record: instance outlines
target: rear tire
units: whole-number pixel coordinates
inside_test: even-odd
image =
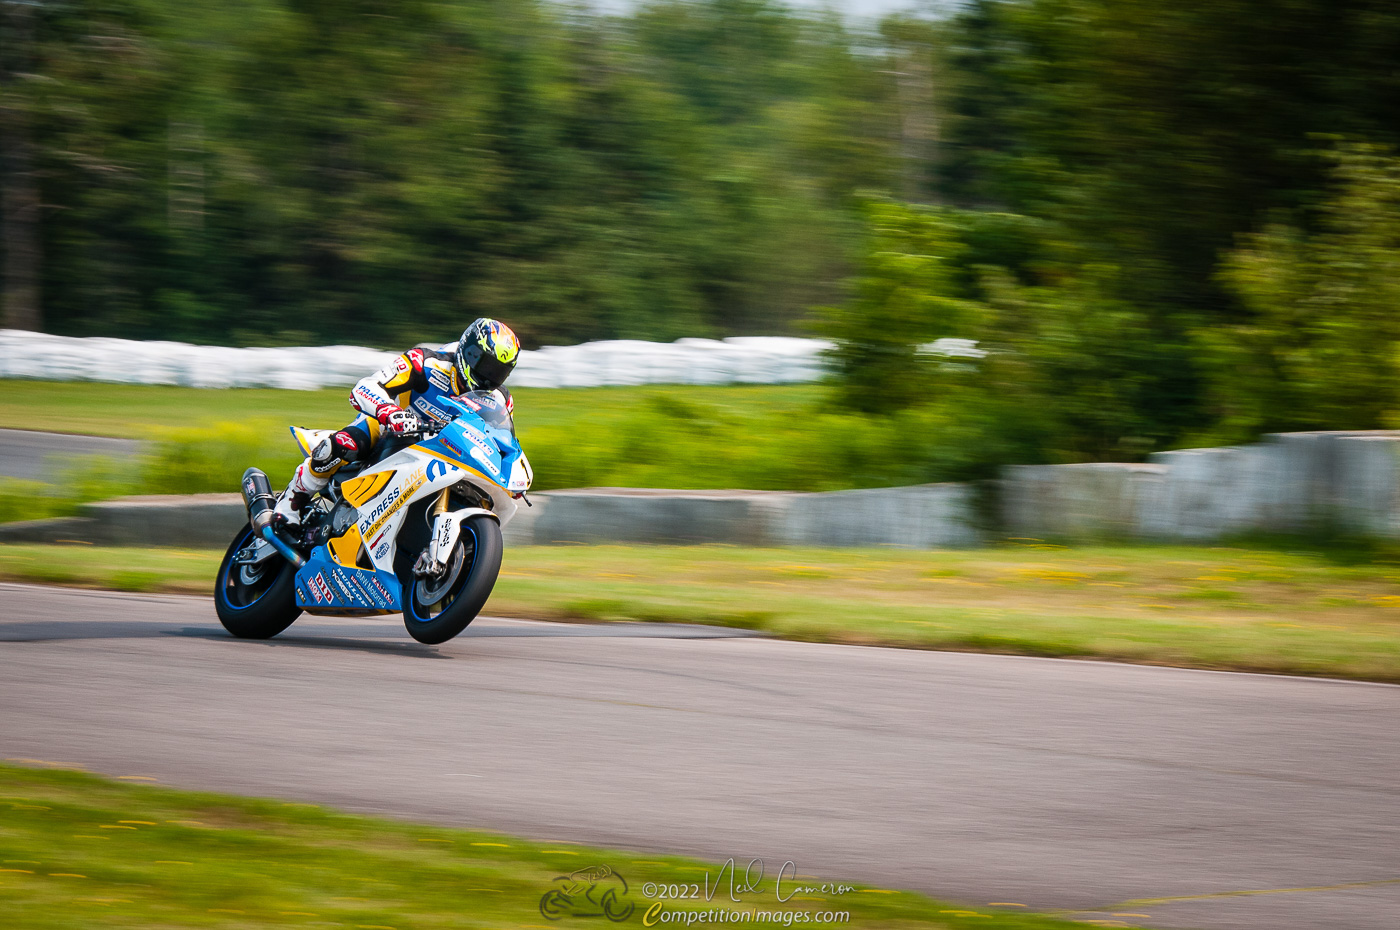
[[[296,604],[295,587],[296,566],[277,553],[258,565],[256,572],[233,564],[234,555],[253,540],[252,528],[246,524],[227,549],[216,579],[215,600],[216,611],[223,626],[235,637],[251,639],[268,639],[283,631],[303,612]]]
[[[457,546],[448,557],[449,566],[459,555],[464,563],[457,576],[440,591],[414,577],[404,590],[404,620],[406,629],[416,641],[434,646],[457,636],[472,622],[488,600],[499,572],[503,551],[503,542],[499,523],[492,517],[479,514],[464,520]],[[423,604],[424,592],[435,601]]]

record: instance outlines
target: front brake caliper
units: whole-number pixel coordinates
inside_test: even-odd
[[[439,577],[446,571],[446,565],[432,560],[430,551],[425,549],[420,555],[412,568],[413,576],[420,578],[434,578]]]

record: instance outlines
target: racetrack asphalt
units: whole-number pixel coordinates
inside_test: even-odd
[[[124,462],[140,454],[145,444],[139,441],[104,437],[6,429],[0,429],[0,477],[46,480],[55,480],[67,469],[76,470],[90,464],[93,456],[101,456]]]
[[[802,874],[919,891],[971,905],[1003,902],[1129,925],[1261,930],[1388,930],[1400,924],[1400,687],[1075,661],[782,642],[728,630],[662,625],[583,626],[481,618],[457,640],[434,648],[413,643],[396,617],[350,621],[304,617],[276,640],[249,643],[226,636],[206,599],[0,585],[0,756],[84,766],[111,775],[147,775],[169,785],[318,802],[374,814],[508,831],[541,839],[693,854],[715,860],[763,858],[770,873],[789,859]]]

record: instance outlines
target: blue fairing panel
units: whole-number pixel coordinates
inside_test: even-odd
[[[458,462],[483,474],[503,485],[507,472],[503,471],[502,456],[498,444],[486,430],[459,419],[447,425],[434,437],[419,444],[419,448]]]
[[[322,610],[349,610],[398,611],[402,609],[402,590],[397,578],[390,572],[344,567],[334,562],[325,546],[317,546],[296,577],[296,598],[298,606],[311,611]]]

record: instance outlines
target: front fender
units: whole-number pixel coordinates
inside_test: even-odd
[[[441,566],[452,552],[460,536],[462,522],[474,516],[481,515],[488,516],[500,523],[500,517],[492,511],[482,508],[466,508],[440,514],[434,519],[432,538],[429,547],[429,559]]]

